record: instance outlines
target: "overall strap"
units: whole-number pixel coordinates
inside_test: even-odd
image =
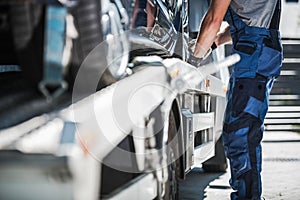
[[[246,27],[247,26],[235,12],[231,7],[232,6],[229,6],[227,11],[225,15],[225,19],[229,24],[231,27],[231,32],[237,32],[242,29]]]
[[[280,19],[281,11],[281,0],[277,0],[277,2],[276,7],[271,20],[270,27],[269,29],[274,29],[279,30]]]
[[[230,31],[232,38],[233,44],[235,44],[239,39],[241,35],[249,35],[253,36],[264,35],[269,35],[269,30],[265,28],[261,27],[250,26],[246,24],[236,12],[229,6],[229,7],[225,16],[225,20],[229,23],[230,27]],[[253,39],[257,40],[255,42],[261,43],[262,41],[263,40],[259,37],[256,37],[252,39],[255,40]]]
[[[230,31],[234,45],[238,37],[239,31],[244,29],[247,26],[233,10],[231,7],[232,6],[229,6],[227,11],[225,15],[225,19],[228,23],[230,26]]]

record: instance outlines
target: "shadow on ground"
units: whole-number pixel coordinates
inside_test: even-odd
[[[179,184],[179,199],[182,200],[203,200],[206,196],[204,189],[209,185],[209,183],[223,175],[225,173],[210,173],[204,172],[202,168],[195,168],[190,172],[189,172],[185,180],[180,181]]]

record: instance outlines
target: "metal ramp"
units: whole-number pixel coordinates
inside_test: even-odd
[[[270,97],[270,104],[269,111],[266,117],[265,122],[265,131],[300,131],[300,40],[284,40],[283,43],[284,58],[282,70],[281,75],[275,82],[272,89]]]

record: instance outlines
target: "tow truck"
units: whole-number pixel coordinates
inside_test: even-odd
[[[76,1],[46,1],[32,0],[30,1],[11,1],[0,4],[1,10],[5,11],[1,16],[1,36],[7,48],[2,51],[1,70],[2,90],[1,105],[0,156],[0,199],[178,199],[178,180],[183,179],[190,170],[200,165],[207,171],[226,170],[227,165],[220,139],[225,106],[226,86],[229,74],[227,67],[239,61],[237,54],[224,59],[224,48],[220,47],[213,51],[210,62],[198,68],[187,63],[188,51],[186,44],[187,9],[189,5],[187,1],[150,1],[156,17],[153,28],[150,33],[141,28],[137,31],[126,31],[134,14],[133,1],[86,0]],[[139,51],[141,44],[145,44],[147,51]]]

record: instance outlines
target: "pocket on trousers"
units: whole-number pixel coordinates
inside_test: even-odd
[[[240,40],[235,44],[232,52],[240,55],[240,61],[234,65],[234,71],[235,77],[241,78],[252,77],[254,78],[255,76],[257,65],[257,61],[259,53],[258,47],[257,43],[250,41],[244,40]]]
[[[236,50],[246,54],[251,55],[255,52],[257,45],[255,42],[245,40],[241,40],[236,43],[235,48]]]
[[[258,61],[258,66],[257,73],[267,77],[273,76],[278,77],[280,74],[280,72],[282,64],[282,60],[283,56],[282,51],[280,51],[276,49],[270,47],[265,44],[263,44],[261,54]]]
[[[240,113],[244,111],[257,115],[256,112],[256,107],[252,108],[253,101],[248,102],[250,101],[252,96],[254,98],[259,102],[264,102],[266,89],[266,82],[264,79],[254,78],[238,78],[235,80],[235,84],[233,89],[232,100],[232,115],[233,117],[237,117]],[[246,108],[249,107],[250,105],[250,108]]]

